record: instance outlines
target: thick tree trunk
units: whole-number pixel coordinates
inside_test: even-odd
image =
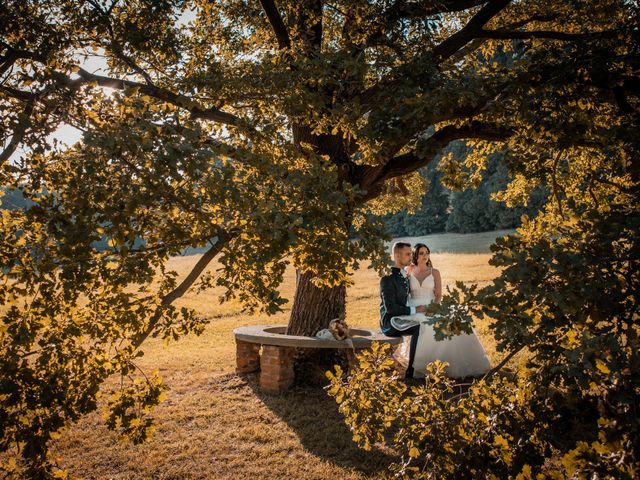
[[[346,287],[342,286],[330,288],[319,288],[311,282],[313,275],[308,272],[298,273],[298,278],[293,307],[286,334],[312,336],[322,328],[326,328],[332,319],[344,316],[346,304]]]
[[[331,320],[344,315],[346,300],[346,287],[318,288],[311,281],[313,275],[308,272],[299,272],[295,297],[291,315],[286,334],[294,335],[313,336],[322,328],[326,328]],[[325,372],[337,364],[347,369],[347,360],[344,349],[297,349],[295,354],[294,367],[296,383],[300,385],[326,385],[326,380]]]

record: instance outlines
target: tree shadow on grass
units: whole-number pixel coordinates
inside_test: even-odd
[[[392,451],[386,447],[376,446],[370,451],[362,450],[352,439],[352,435],[342,416],[338,411],[338,406],[334,399],[323,389],[317,373],[314,381],[296,385],[288,391],[276,394],[265,393],[259,389],[259,378],[257,374],[244,375],[236,377],[243,380],[253,391],[256,397],[272,412],[281,419],[295,432],[303,446],[311,453],[343,468],[352,468],[365,474],[370,475],[386,472],[388,465],[397,460]],[[325,385],[329,382],[324,380]]]

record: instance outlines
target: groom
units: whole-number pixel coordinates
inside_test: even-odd
[[[411,263],[411,245],[403,242],[396,242],[393,246],[393,256],[395,264],[390,275],[381,278],[380,285],[381,304],[380,309],[380,324],[382,332],[389,337],[395,337],[409,335],[411,336],[409,360],[405,378],[413,378],[413,364],[420,326],[418,325],[402,331],[395,329],[391,324],[392,317],[425,312],[425,306],[412,307],[408,306],[410,288],[405,267]]]

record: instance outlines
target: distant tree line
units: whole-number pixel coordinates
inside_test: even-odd
[[[437,161],[424,168],[421,172],[428,182],[428,187],[422,199],[422,206],[414,213],[408,213],[406,209],[393,214],[388,214],[382,217],[388,231],[393,237],[406,236],[417,236],[444,232],[467,233],[515,228],[520,226],[522,214],[533,218],[546,202],[549,194],[546,188],[536,188],[531,194],[526,206],[520,205],[509,208],[505,203],[491,199],[492,193],[504,190],[510,181],[508,169],[503,160],[503,155],[495,154],[490,157],[482,176],[482,180],[476,188],[468,187],[459,191],[453,191],[445,187],[442,182],[443,173],[437,168]]]

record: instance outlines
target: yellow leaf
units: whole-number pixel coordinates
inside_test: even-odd
[[[598,359],[596,361],[596,366],[599,371],[605,374],[609,374],[610,372],[609,368],[606,365],[602,360]]]
[[[509,447],[509,443],[508,442],[505,438],[500,435],[497,435],[494,440],[494,445],[499,446],[504,448],[508,448]]]
[[[525,464],[522,469],[521,473],[517,474],[516,480],[530,480],[532,479],[532,475],[531,468],[528,464]]]

